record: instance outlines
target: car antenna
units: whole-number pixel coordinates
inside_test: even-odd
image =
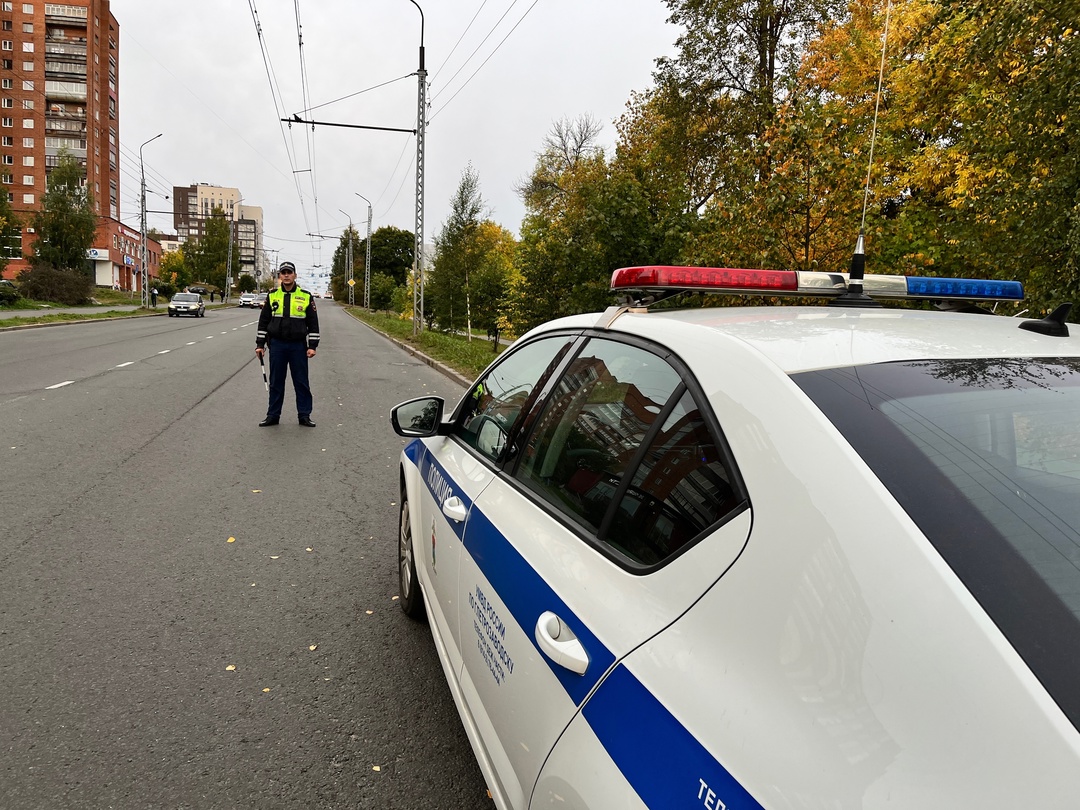
[[[851,307],[881,307],[864,292],[863,285],[865,266],[865,224],[879,113],[887,48],[891,7],[891,0],[887,3],[880,63],[867,174],[859,232],[851,261],[847,291],[830,302],[830,306]]]

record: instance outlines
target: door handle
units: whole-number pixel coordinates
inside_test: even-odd
[[[582,644],[564,622],[554,612],[546,611],[539,617],[535,631],[535,639],[542,652],[557,664],[578,674],[585,674],[589,664],[589,657]]]
[[[444,501],[442,505],[442,511],[447,517],[456,522],[462,522],[466,519],[467,511],[461,500],[456,496],[451,496]]]

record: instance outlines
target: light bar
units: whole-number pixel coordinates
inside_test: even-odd
[[[676,290],[739,294],[756,294],[774,296],[835,297],[847,292],[848,274],[804,271],[787,271],[671,266],[643,266],[618,269],[612,273],[611,290],[671,291]],[[950,299],[1004,301],[1021,301],[1024,295],[1022,284],[1017,281],[877,275],[864,275],[863,290],[870,297],[900,299]]]

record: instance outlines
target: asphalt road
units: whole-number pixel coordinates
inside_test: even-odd
[[[204,319],[145,318],[0,332],[0,806],[4,808],[487,808],[492,806],[442,675],[428,628],[403,616],[396,603],[397,458],[403,443],[389,428],[388,408],[401,399],[434,392],[456,400],[461,388],[328,303],[320,302],[323,343],[311,365],[317,429],[300,428],[292,417],[290,389],[281,425],[259,429],[267,399],[254,349],[256,312],[245,309],[210,310]]]

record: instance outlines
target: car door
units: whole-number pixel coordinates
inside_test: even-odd
[[[494,479],[508,438],[531,404],[539,384],[569,350],[573,337],[564,335],[531,341],[511,350],[500,361],[489,369],[469,390],[456,409],[449,435],[433,437],[413,445],[414,461],[419,474],[419,525],[414,525],[416,559],[429,601],[434,600],[433,611],[437,631],[455,674],[460,670],[461,635],[459,628],[458,562],[464,532],[474,501]]]
[[[507,474],[493,477],[472,504],[460,560],[458,608],[463,657],[462,692],[499,782],[494,787],[510,807],[525,808],[544,759],[595,685],[615,662],[681,615],[735,559],[748,538],[749,516],[742,487],[713,425],[701,411],[680,364],[643,346],[599,338],[590,340],[567,367],[517,448]],[[604,757],[600,750],[578,752],[584,757]]]

